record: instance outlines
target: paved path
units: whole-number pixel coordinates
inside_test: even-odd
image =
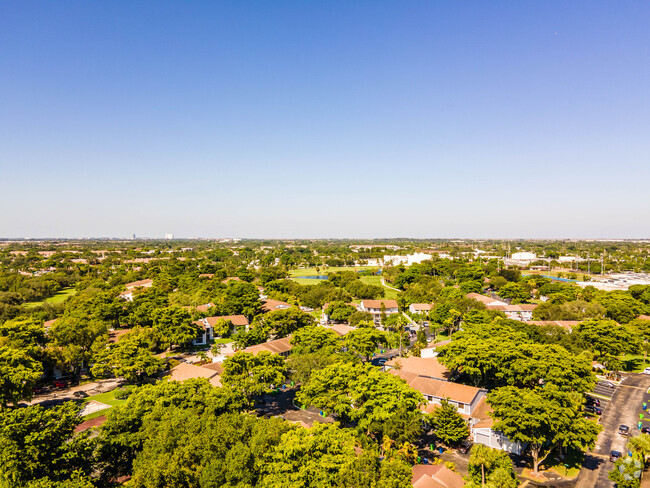
[[[650,386],[650,375],[630,374],[623,381],[613,395],[611,401],[601,417],[601,423],[603,429],[598,438],[595,448],[590,452],[586,454],[586,458],[576,484],[576,488],[610,488],[614,485],[608,478],[608,474],[614,465],[609,462],[609,455],[611,450],[618,450],[625,453],[625,445],[628,438],[618,435],[618,429],[621,424],[630,425],[630,437],[640,433],[637,424],[639,418],[638,414],[642,412],[642,403],[650,397],[646,392]]]

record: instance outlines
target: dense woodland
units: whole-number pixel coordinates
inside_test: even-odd
[[[650,330],[650,286],[636,285],[624,291],[603,291],[505,266],[498,258],[485,259],[472,251],[480,249],[490,256],[505,256],[519,247],[545,257],[541,262],[559,269],[559,255],[593,257],[593,263],[576,262],[566,275],[618,271],[650,271],[649,246],[631,242],[504,242],[392,241],[380,242],[317,241],[265,242],[151,241],[117,242],[4,243],[0,252],[0,487],[106,487],[124,484],[131,487],[312,487],[411,487],[411,467],[418,462],[418,449],[430,442],[453,448],[469,436],[468,426],[453,406],[444,404],[430,415],[421,411],[425,398],[399,378],[385,373],[368,361],[379,348],[404,346],[404,355],[418,355],[429,342],[450,338],[437,358],[464,383],[487,389],[497,429],[513,440],[529,445],[527,455],[535,472],[552,452],[583,451],[592,447],[601,426],[583,414],[584,394],[594,388],[593,360],[614,372],[635,368],[628,359],[648,351]],[[243,315],[250,321],[250,329],[235,332],[232,324],[222,320],[214,330],[238,349],[291,335],[292,353],[286,360],[276,354],[239,352],[225,361],[221,389],[200,378],[180,383],[164,379],[181,354],[206,354],[190,344],[201,330],[195,321],[201,317]],[[122,393],[127,403],[110,409],[105,423],[95,430],[75,434],[81,401],[53,407],[25,406],[40,386],[49,382],[58,370],[73,384],[99,378],[120,378],[127,384]],[[299,404],[315,406],[335,416],[337,422],[307,429],[281,420],[255,416],[256,408],[282,383],[294,381]],[[477,445],[472,449],[467,486],[517,487],[509,456]],[[536,303],[532,318],[538,321],[578,321],[572,330],[556,325],[541,325],[513,320],[466,296],[469,292],[486,294],[513,303]],[[367,313],[357,311],[353,304],[365,299],[381,299],[394,295],[402,312],[413,303],[433,303],[431,313],[387,316],[377,328]],[[385,255],[401,255],[429,250],[432,259],[408,266],[383,266],[380,274],[386,285],[364,278],[377,276],[378,269],[362,266]],[[324,308],[331,320],[357,327],[343,337],[317,325]],[[303,285],[290,277],[295,270],[307,267],[328,278]],[[131,302],[120,297],[127,283],[152,278],[153,287],[136,291]],[[302,307],[265,312],[263,297]],[[406,330],[410,320],[424,326],[412,342]],[[206,347],[216,355],[220,346],[216,343]],[[119,341],[112,339],[116,331],[126,331]],[[195,306],[210,304],[202,313]]]

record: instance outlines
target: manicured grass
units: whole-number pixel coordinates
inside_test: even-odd
[[[42,301],[36,302],[30,302],[23,304],[27,308],[31,308],[39,306],[45,303],[56,304],[61,303],[71,296],[74,296],[77,292],[74,288],[70,287],[71,288],[65,288],[61,290],[54,295]]]
[[[572,479],[576,477],[580,471],[584,458],[583,452],[573,450],[569,450],[567,454],[563,460],[559,460],[553,453],[547,458],[543,464],[547,469],[565,478]]]
[[[214,340],[213,343],[225,344],[232,343],[233,341],[233,339],[229,338],[220,338]]]
[[[644,364],[644,355],[634,355],[628,354],[618,358],[621,360],[623,367],[623,371],[632,372],[642,372],[645,368],[650,366],[650,358],[646,359]]]
[[[385,299],[396,299],[400,292],[394,290],[390,288],[386,287],[382,285],[380,276],[361,276],[360,278],[364,283],[372,285],[381,286],[385,289]]]
[[[126,399],[122,400],[114,398],[114,394],[115,390],[104,393],[94,395],[87,397],[82,400],[82,404],[92,400],[100,402],[111,406],[112,407],[122,405],[127,401]],[[109,409],[105,409],[95,412],[83,417],[84,420],[88,420],[104,415],[106,415]]]
[[[318,272],[315,267],[290,270],[290,277],[297,278],[306,276],[325,275],[336,272],[341,271],[356,271],[369,270],[375,272],[380,268],[377,267],[365,266],[343,267],[328,267],[320,266]],[[312,281],[318,281],[317,279]]]
[[[291,280],[301,285],[316,285],[322,282],[327,281],[325,280],[316,279],[302,278],[291,278]]]

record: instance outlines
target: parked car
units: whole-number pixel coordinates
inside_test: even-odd
[[[65,388],[67,387],[67,383],[64,381],[59,380],[55,380],[53,383],[53,386],[60,389]]]
[[[619,451],[613,450],[610,453],[610,462],[616,462],[622,455],[623,454]]]
[[[387,360],[384,358],[380,358],[377,362],[378,365],[383,366],[386,364]]]
[[[620,435],[627,436],[629,435],[629,426],[625,425],[620,425],[618,432]]]
[[[463,454],[467,454],[471,448],[473,444],[470,440],[466,440],[461,443],[461,444],[458,450],[459,453]]]
[[[650,375],[650,367],[643,369],[642,375],[643,374]]]
[[[644,427],[641,429],[641,433],[644,434],[650,434],[650,427]]]
[[[600,407],[601,404],[599,399],[590,396],[586,396],[586,405],[594,405]]]
[[[584,408],[585,411],[589,413],[592,413],[597,415],[601,415],[602,413],[602,409],[594,405],[586,405]]]
[[[77,391],[73,393],[73,396],[77,398],[83,398],[88,397],[88,394],[83,391]]]

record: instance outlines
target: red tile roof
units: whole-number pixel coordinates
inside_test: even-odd
[[[270,312],[270,311],[290,308],[293,306],[283,301],[274,300],[270,299],[266,300],[262,306],[262,310],[266,312]]]
[[[385,365],[405,372],[416,374],[420,376],[435,378],[443,380],[448,380],[450,372],[444,365],[440,364],[436,358],[426,358],[411,356],[411,357],[391,359]]]
[[[363,307],[367,309],[372,308],[381,309],[382,302],[386,309],[398,308],[397,300],[363,300],[361,303]]]
[[[285,353],[291,350],[293,346],[290,343],[291,336],[283,338],[274,340],[261,344],[248,347],[242,351],[249,353],[256,354],[262,351],[266,351],[277,354]]]
[[[462,477],[442,464],[436,465],[415,465],[412,469],[412,484],[414,488],[463,488],[464,484]]]
[[[249,321],[245,316],[241,315],[230,315],[228,316],[220,316],[206,317],[208,324],[213,327],[218,321],[222,319],[231,321],[233,325],[237,327],[242,326],[249,326]]]
[[[438,398],[447,398],[454,401],[467,404],[471,404],[474,399],[481,391],[480,389],[466,385],[446,381],[423,377],[413,373],[392,369],[389,373],[404,379],[412,388],[424,394]]]
[[[127,289],[128,290],[129,290],[136,287],[148,287],[152,285],[154,280],[150,279],[144,279],[146,280],[142,280],[134,282],[128,283],[125,285]]]

